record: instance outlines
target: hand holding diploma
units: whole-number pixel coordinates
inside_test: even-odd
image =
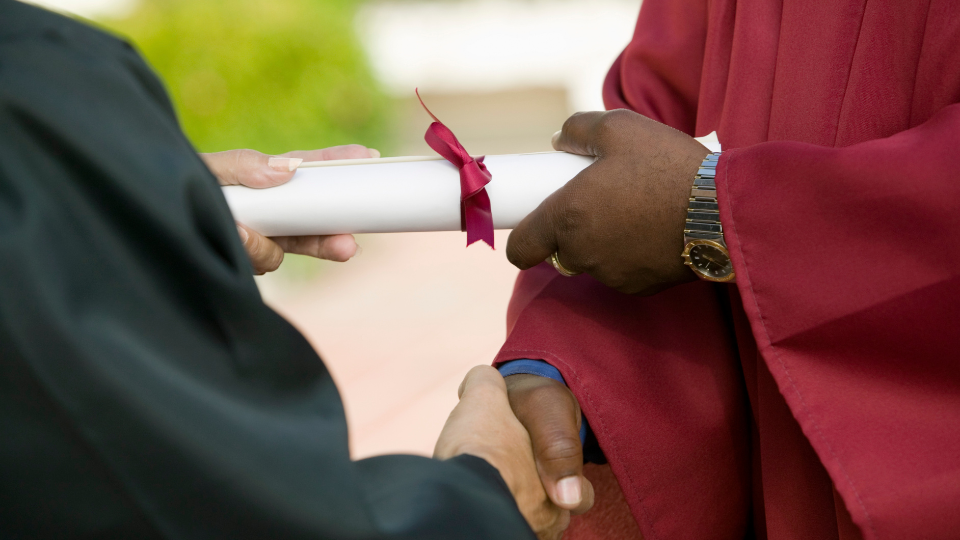
[[[342,163],[305,163],[303,168],[338,165],[300,178],[266,194],[239,187],[224,188],[224,195],[235,217],[267,235],[324,235],[369,232],[403,232],[460,230],[467,233],[467,246],[481,240],[494,248],[494,228],[512,228],[548,196],[593,162],[593,158],[560,152],[495,156],[485,163],[486,156],[471,155],[451,131],[425,105],[417,92],[420,103],[433,120],[425,134],[425,142],[443,158],[418,157],[354,160]]]
[[[267,236],[352,234],[359,233],[450,231],[461,230],[461,187],[458,168],[439,157],[409,157],[344,161],[342,166],[335,162],[303,163],[289,183],[269,189],[255,189],[230,185],[223,188],[224,194],[236,220]],[[491,203],[493,227],[497,229],[512,229],[547,197],[592,163],[594,158],[563,152],[487,156],[484,162],[493,178],[485,187]]]
[[[375,158],[379,157],[379,152],[359,145],[345,145],[310,151],[295,151],[272,157],[254,150],[234,150],[200,155],[222,186],[243,186],[254,189],[271,188],[282,185],[291,180],[302,162]],[[284,253],[292,253],[343,262],[358,254],[359,247],[350,235],[287,235],[268,237],[238,221],[237,225],[239,234],[257,275],[275,270],[283,260]]]
[[[631,111],[619,109],[610,111],[577,113],[569,118],[553,141],[556,149],[587,156],[596,156],[596,161],[546,200],[514,229],[507,244],[507,258],[521,270],[536,266],[552,255],[569,272],[589,274],[602,283],[625,293],[649,295],[678,284],[695,280],[695,275],[684,265],[680,256],[683,246],[686,212],[692,185],[700,163],[710,151],[704,144],[684,133]]]

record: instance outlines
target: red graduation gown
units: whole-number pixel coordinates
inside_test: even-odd
[[[629,108],[695,136],[716,130],[724,146],[717,179],[721,216],[738,280],[733,286],[691,283],[648,298],[623,296],[584,276],[566,279],[543,265],[520,274],[508,314],[508,339],[496,361],[525,357],[542,358],[560,368],[591,423],[639,529],[647,539],[759,537],[772,540],[820,538],[960,538],[960,348],[957,325],[960,298],[960,6],[949,0],[874,1],[858,0],[644,0],[634,38],[610,71],[603,91],[608,108]],[[616,503],[601,497],[602,512],[574,524],[573,537],[610,537],[601,521],[616,513]]]

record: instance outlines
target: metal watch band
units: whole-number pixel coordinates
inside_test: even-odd
[[[685,242],[697,239],[713,240],[725,245],[723,241],[723,231],[719,216],[719,208],[716,195],[716,185],[715,181],[717,164],[721,153],[717,152],[708,155],[702,162],[695,178],[689,201],[684,233]]]

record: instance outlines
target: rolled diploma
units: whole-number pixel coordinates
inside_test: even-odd
[[[319,235],[349,233],[452,231],[461,229],[459,172],[453,165],[443,160],[357,164],[299,169],[289,183],[268,189],[253,189],[240,186],[224,186],[223,191],[235,220],[267,236]],[[484,161],[493,178],[486,187],[491,203],[494,227],[498,229],[512,229],[547,197],[593,162],[593,158],[561,152],[487,156]]]

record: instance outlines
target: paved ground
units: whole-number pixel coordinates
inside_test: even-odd
[[[291,271],[258,279],[264,299],[306,335],[330,368],[345,402],[354,457],[400,452],[429,455],[448,414],[457,401],[457,388],[467,370],[476,364],[489,364],[505,337],[505,310],[517,271],[505,260],[504,251],[508,231],[497,231],[497,251],[475,244],[466,250],[464,233],[431,233],[368,235],[358,239],[364,250],[360,256],[344,264],[318,263],[323,270],[313,279],[291,277]],[[297,261],[290,269],[303,269],[303,261]]]

